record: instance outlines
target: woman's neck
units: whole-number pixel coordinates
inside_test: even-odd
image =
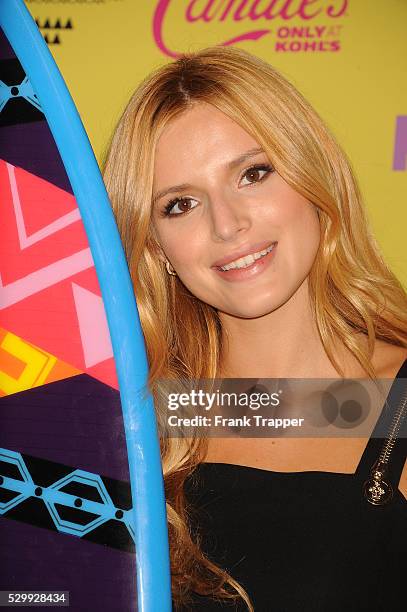
[[[274,311],[261,317],[250,319],[238,318],[225,313],[219,312],[223,330],[223,351],[220,377],[235,378],[324,378],[339,377],[338,373],[330,361],[321,341],[311,308],[306,280],[289,301]],[[362,371],[355,358],[348,353],[343,346],[335,346],[335,352],[342,365],[346,364],[347,376],[359,376]]]

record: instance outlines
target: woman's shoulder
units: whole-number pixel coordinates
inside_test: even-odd
[[[407,348],[388,343],[382,340],[376,340],[372,361],[374,367],[378,378],[394,378],[407,358]]]

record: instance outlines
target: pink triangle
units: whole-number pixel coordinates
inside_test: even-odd
[[[85,364],[87,368],[91,367],[113,356],[113,352],[103,301],[101,297],[82,287],[72,282],[72,288],[78,320],[84,358]]]

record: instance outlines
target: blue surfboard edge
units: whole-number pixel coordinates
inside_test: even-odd
[[[144,341],[132,284],[121,242],[108,197],[95,156],[81,120],[60,72],[38,28],[22,0],[3,0],[0,4],[0,24],[24,69],[38,98],[61,156],[79,208],[88,239],[105,307],[119,383],[128,456],[135,529],[138,606],[139,612],[166,612],[171,610],[171,587],[167,522],[160,453],[153,400],[150,394],[144,399],[148,370]]]

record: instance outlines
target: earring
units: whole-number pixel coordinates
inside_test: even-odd
[[[177,276],[176,272],[175,272],[170,263],[167,259],[165,264],[168,274],[173,276]]]

